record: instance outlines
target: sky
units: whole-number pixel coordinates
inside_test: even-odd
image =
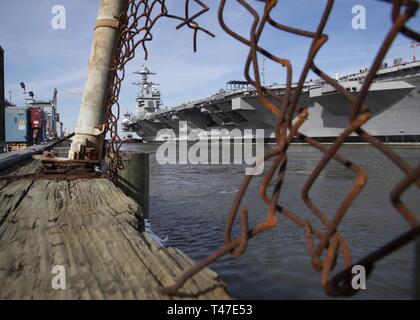
[[[13,104],[23,105],[23,92],[19,85],[22,80],[28,89],[35,93],[35,99],[51,99],[54,88],[58,88],[58,107],[64,127],[70,131],[74,130],[77,122],[93,36],[93,31],[100,0],[0,0],[0,45],[5,51],[5,88],[7,100],[11,91]],[[167,18],[159,20],[152,31],[154,38],[148,45],[149,57],[146,62],[142,50],[138,49],[134,60],[126,66],[126,76],[120,96],[121,112],[134,111],[136,106],[137,87],[132,84],[139,79],[133,73],[144,64],[157,74],[152,80],[160,84],[164,106],[174,107],[184,102],[206,97],[225,87],[228,80],[244,80],[243,69],[249,49],[226,34],[219,25],[217,18],[218,0],[204,0],[211,10],[197,20],[200,24],[215,34],[215,39],[201,32],[198,36],[198,52],[193,54],[193,32],[186,27],[176,30],[178,22]],[[318,66],[334,77],[337,73],[343,75],[369,66],[387,32],[391,26],[390,5],[377,0],[337,0],[326,28],[329,40],[321,50],[316,60]],[[278,3],[271,16],[280,23],[315,31],[326,0],[283,0]],[[294,81],[296,81],[305,60],[310,43],[309,39],[291,35],[268,26],[261,37],[261,45],[279,56],[293,60]],[[233,0],[228,0],[225,15],[230,27],[248,39],[252,18],[246,10]],[[410,40],[400,35],[385,59],[390,64],[394,58],[402,57],[408,61],[412,61],[413,51],[410,47]],[[283,83],[285,78],[284,68],[266,61],[266,83]],[[366,8],[366,29],[356,30],[352,29],[352,21],[355,15],[351,10],[357,4]],[[66,20],[66,29],[54,29],[51,24],[55,15],[51,9],[58,4],[65,8]],[[181,15],[184,7],[183,0],[167,0],[169,11]],[[415,17],[408,25],[418,30],[420,26],[420,17]],[[254,0],[248,0],[261,13],[264,3]],[[199,8],[192,4],[191,13]],[[312,73],[308,78],[316,78]]]

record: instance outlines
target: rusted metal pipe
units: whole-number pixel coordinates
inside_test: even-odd
[[[101,0],[97,19],[94,31],[94,35],[89,64],[88,74],[84,89],[76,131],[76,135],[72,143],[69,153],[69,159],[83,159],[85,148],[94,148],[95,157],[99,158],[102,153],[104,139],[107,105],[106,107],[107,92],[111,75],[111,69],[119,34],[119,17],[126,11],[126,0]]]

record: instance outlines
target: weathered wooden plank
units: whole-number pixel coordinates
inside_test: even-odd
[[[141,209],[135,201],[127,196],[111,182],[105,179],[67,181],[23,180],[0,184],[0,299],[167,299],[167,296],[159,294],[156,290],[159,286],[172,284],[182,271],[193,263],[183,252],[173,248],[161,248],[143,231],[143,219]],[[179,296],[173,298],[225,299],[230,298],[224,286],[215,273],[207,269],[186,283]],[[51,272],[54,265],[63,265],[66,270],[66,290],[53,290],[51,283],[54,276]]]

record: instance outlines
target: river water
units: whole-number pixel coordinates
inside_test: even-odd
[[[123,148],[133,151],[150,153],[150,214],[153,231],[162,238],[168,236],[168,245],[180,248],[195,260],[201,259],[223,245],[223,234],[226,218],[245,171],[246,165],[236,164],[169,164],[161,165],[156,160],[157,144],[127,144]],[[319,273],[313,270],[307,253],[303,230],[279,215],[277,227],[259,235],[250,241],[246,252],[242,257],[225,256],[210,266],[226,281],[229,292],[237,299],[328,299],[321,286]],[[367,184],[345,217],[339,229],[352,249],[354,262],[410,228],[390,203],[389,194],[396,182],[404,178],[401,171],[373,147],[348,145],[342,148],[341,154],[365,168],[370,177]],[[414,245],[410,244],[378,263],[367,282],[367,288],[352,298],[356,299],[412,299],[414,278]],[[304,145],[293,145],[289,150],[288,170],[280,199],[281,204],[311,221],[314,226],[321,227],[300,198],[300,190],[321,157],[320,153],[312,147]],[[319,177],[310,194],[318,206],[331,215],[349,190],[354,177],[351,171],[332,160]],[[249,209],[250,227],[265,218],[267,207],[257,194],[263,176],[255,176],[243,202]],[[414,166],[420,158],[420,146],[392,147],[407,161]],[[412,186],[402,198],[415,213],[420,206],[420,190]],[[342,265],[339,260],[335,272]]]

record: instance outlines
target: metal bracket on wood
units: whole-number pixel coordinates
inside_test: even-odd
[[[99,136],[105,132],[106,125],[104,124],[101,125],[96,127],[86,127],[76,128],[75,134],[84,135]]]

